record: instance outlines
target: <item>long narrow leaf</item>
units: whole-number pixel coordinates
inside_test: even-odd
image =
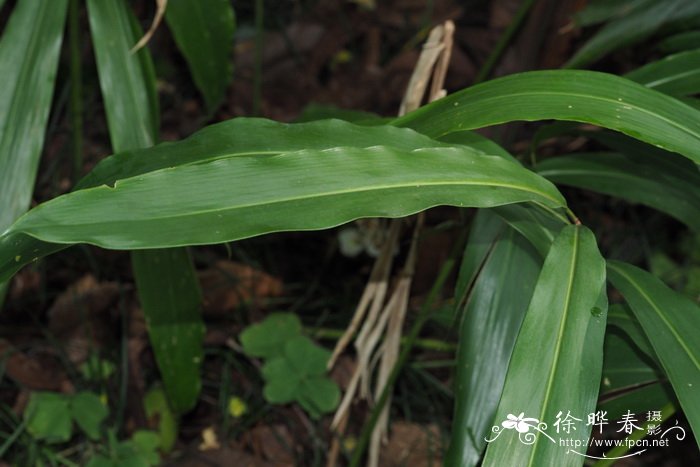
[[[133,54],[131,50],[134,40],[143,34],[124,0],[88,0],[88,16],[102,92],[113,150],[119,152],[152,146],[158,138],[159,114],[152,61],[147,49],[143,48]]]
[[[200,312],[200,291],[188,252],[184,249],[148,250],[133,252],[132,257],[135,278],[153,349],[172,408],[178,412],[185,412],[194,406],[201,386],[199,371],[201,364],[204,327]],[[150,56],[145,48],[134,54],[129,50],[142,34],[124,0],[88,0],[89,18],[112,143],[115,151],[121,151],[152,146],[157,139],[158,111],[154,78]]]
[[[700,111],[664,94],[647,88],[624,78],[591,71],[555,70],[530,72],[513,75],[483,83],[450,95],[395,120],[396,126],[407,126],[434,138],[456,131],[472,129],[519,120],[533,121],[547,119],[569,120],[594,124],[621,132],[645,142],[683,155],[700,164]]]
[[[656,163],[652,157],[642,160],[615,153],[584,153],[548,159],[537,166],[537,172],[555,183],[582,188],[622,198],[631,202],[644,204],[667,214],[681,221],[696,231],[700,233],[700,173],[696,170],[678,173],[664,170],[668,167]]]
[[[695,94],[700,92],[700,48],[671,55],[657,61],[648,64],[624,75],[629,79],[661,92],[674,96],[682,96]]]
[[[211,113],[220,105],[232,76],[231,54],[233,47],[233,37],[235,26],[234,12],[230,0],[168,0],[165,19],[178,47],[184,55],[197,87],[204,97],[208,109]]]
[[[668,376],[682,408],[695,434],[696,441],[700,442],[700,371],[700,307],[687,298],[669,288],[658,279],[646,271],[625,263],[616,261],[608,261],[608,276],[613,285],[622,293],[644,330]]]
[[[650,36],[665,24],[700,14],[700,3],[686,0],[647,0],[638,4],[627,14],[622,15],[617,19],[608,23],[592,38],[569,60],[565,66],[574,68],[586,66],[612,51],[642,40]]]
[[[567,447],[561,447],[557,438],[571,435],[562,433],[558,435],[555,420],[566,419],[569,415],[583,421],[587,414],[593,412],[597,400],[603,355],[603,341],[607,303],[604,289],[605,275],[605,264],[597,248],[593,234],[583,226],[567,226],[560,232],[545,260],[513,351],[497,413],[483,466],[580,466],[584,458]],[[586,440],[591,428],[573,421],[577,438]]]
[[[174,411],[180,413],[190,410],[197,400],[201,388],[200,369],[203,358],[203,350],[202,345],[205,329],[200,312],[201,298],[198,281],[186,249],[179,248],[175,249],[148,250],[131,256],[140,301],[144,310],[149,335],[168,397]]]
[[[551,209],[565,206],[565,201],[552,184],[530,171],[496,156],[485,156],[465,148],[447,148],[406,151],[384,147],[366,149],[339,148],[322,151],[300,151],[284,155],[265,157],[239,157],[157,171],[141,176],[117,182],[114,188],[103,186],[69,193],[39,206],[18,220],[6,235],[25,233],[51,243],[90,243],[112,249],[135,249],[218,243],[284,230],[309,230],[327,228],[361,217],[400,217],[442,204],[457,206],[489,207],[518,202],[536,202]],[[10,250],[0,253],[0,264],[16,260]]]
[[[492,238],[491,248],[471,292],[463,314],[457,356],[457,367],[452,437],[446,459],[446,465],[473,466],[477,465],[486,446],[485,438],[488,434],[500,397],[513,347],[529,301],[532,295],[541,264],[541,257],[526,240],[511,228],[506,226],[492,211],[480,210],[479,216],[492,218],[502,225],[501,233]],[[464,255],[469,258],[472,249],[481,250],[484,242],[480,232],[474,229]],[[467,263],[467,270],[474,269]]]
[[[29,207],[33,190],[42,147],[53,93],[67,5],[67,0],[41,0],[36,2],[24,1],[17,4],[4,31],[0,44],[0,75],[2,79],[0,90],[0,194],[0,231],[4,230]],[[3,296],[4,285],[0,279],[0,304]]]
[[[0,208],[0,230],[4,230],[29,207],[43,142],[54,87],[60,47],[62,39],[67,0],[40,0],[33,2],[23,1],[18,3],[4,31],[0,45],[0,74],[3,84],[0,88],[0,190],[2,197]]]

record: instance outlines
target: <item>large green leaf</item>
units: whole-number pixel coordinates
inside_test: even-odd
[[[683,410],[695,434],[696,441],[700,442],[700,371],[700,307],[687,298],[669,288],[658,279],[646,271],[625,263],[616,261],[608,261],[608,276],[611,282],[623,295],[642,326],[658,357],[671,383]]]
[[[518,120],[530,121],[552,119],[585,122],[616,130],[653,145],[682,154],[700,164],[700,111],[668,96],[621,77],[597,72],[573,70],[555,70],[521,73],[483,83],[450,95],[395,120],[396,126],[407,126],[434,138],[456,131],[478,128]]]
[[[172,249],[147,250],[146,254],[136,254],[132,256],[133,271],[138,287],[139,298],[145,313],[146,323],[150,338],[167,394],[173,410],[179,414],[191,409],[196,402],[201,388],[200,369],[203,358],[202,344],[205,331],[200,312],[201,297],[199,291],[198,281],[186,249]]]
[[[178,412],[184,412],[194,407],[201,386],[199,371],[202,359],[202,345],[204,329],[200,313],[200,292],[193,266],[185,249],[138,251],[132,254],[134,274],[154,353],[173,409]],[[124,0],[88,0],[89,17],[101,85],[113,148],[117,151],[121,151],[152,146],[158,138],[158,109],[154,77],[150,55],[145,47],[134,54],[129,50],[142,33]]]
[[[646,204],[683,222],[696,231],[700,232],[700,172],[691,169],[690,171],[670,170],[668,166],[657,162],[653,157],[644,158],[632,157],[623,154],[607,153],[584,153],[552,158],[538,164],[537,172],[555,183],[578,187],[622,198],[634,203]]]
[[[160,169],[195,163],[200,163],[237,156],[272,155],[306,149],[328,149],[338,147],[368,147],[378,145],[385,145],[408,150],[429,147],[448,146],[409,129],[401,129],[389,126],[375,127],[366,127],[338,120],[331,120],[292,124],[286,124],[260,118],[238,118],[209,126],[179,142],[165,142],[151,148],[121,152],[105,159],[80,181],[76,189],[80,189],[105,184],[113,185],[116,180],[133,177]]]
[[[597,60],[612,51],[640,41],[650,36],[663,26],[672,22],[699,15],[700,11],[700,3],[693,0],[644,0],[640,2],[635,2],[629,10],[604,26],[570,59],[565,66],[572,67],[583,67]]]
[[[585,421],[586,415],[594,411],[598,393],[603,355],[603,341],[607,303],[604,287],[605,277],[605,264],[597,248],[594,236],[587,228],[580,226],[567,226],[559,233],[546,257],[531,300],[515,344],[498,409],[483,466],[579,466],[584,460],[569,448],[559,445],[558,437],[570,438],[570,434],[555,432],[555,419],[565,419],[569,415]],[[586,440],[590,432],[590,426],[575,422],[576,438]],[[512,419],[520,418],[516,425]],[[523,416],[532,420],[522,420]]]
[[[186,59],[195,84],[204,97],[208,109],[211,113],[221,104],[232,75],[231,55],[233,47],[233,37],[235,26],[234,12],[230,0],[168,0],[165,19],[178,47]]]
[[[0,41],[0,75],[2,79],[0,90],[0,197],[0,231],[6,230],[19,215],[26,211],[30,204],[52,98],[67,6],[67,0],[20,1],[12,13]],[[4,286],[0,280],[0,304],[2,301]]]
[[[500,397],[513,347],[529,301],[532,295],[542,259],[526,239],[504,224],[492,211],[480,210],[478,216],[493,219],[501,228],[495,235],[488,222],[475,223],[465,253],[465,258],[473,258],[478,261],[463,264],[463,269],[480,271],[471,291],[463,313],[457,356],[457,367],[455,397],[455,410],[452,425],[452,437],[446,460],[446,465],[472,466],[477,465],[486,446],[485,438],[488,434]],[[481,251],[484,245],[484,238],[491,233],[491,243],[487,258],[483,261],[480,254],[472,254],[472,250]],[[488,230],[482,233],[478,225],[484,225]]]
[[[70,193],[39,206],[18,220],[5,236],[27,234],[48,242],[59,243],[83,242],[114,249],[135,249],[218,243],[284,230],[311,230],[332,227],[360,217],[401,217],[438,205],[488,207],[527,201],[536,202],[550,209],[564,206],[566,202],[551,183],[518,165],[496,156],[485,156],[467,148],[445,148],[408,151],[385,147],[368,148],[338,148],[322,151],[302,151],[270,157],[238,157],[162,170],[116,182],[115,187],[102,186]],[[2,250],[0,263],[15,262],[15,252]]]
[[[664,93],[675,96],[691,95],[700,92],[700,49],[681,52],[650,63],[625,75],[629,79]]]

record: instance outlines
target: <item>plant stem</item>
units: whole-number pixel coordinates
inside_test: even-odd
[[[536,0],[524,0],[515,14],[512,22],[504,32],[493,50],[480,70],[475,79],[473,84],[479,83],[485,80],[490,74],[512,39],[515,34],[522,25],[535,1]]]
[[[261,112],[262,88],[262,63],[263,57],[264,35],[263,25],[264,15],[264,0],[255,0],[255,27],[256,31],[255,42],[255,57],[253,83],[254,88],[253,97],[253,116],[259,116]]]
[[[434,283],[426,299],[422,305],[415,321],[407,337],[396,364],[392,370],[383,391],[373,407],[368,421],[363,428],[356,447],[353,452],[350,467],[358,467],[369,442],[372,433],[384,406],[403,367],[407,361],[413,346],[421,330],[430,317],[433,305],[442,289],[454,266],[467,238],[467,232],[464,228],[448,259],[444,262]]]
[[[80,177],[82,169],[82,150],[83,142],[82,127],[83,123],[82,106],[82,90],[81,59],[79,43],[79,19],[78,0],[69,0],[69,7],[68,16],[69,26],[70,64],[70,100],[69,109],[71,121],[72,173],[73,182]]]

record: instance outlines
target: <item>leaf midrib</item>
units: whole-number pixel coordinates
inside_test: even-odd
[[[357,194],[365,192],[384,191],[395,189],[415,188],[445,186],[455,186],[460,187],[473,186],[496,187],[505,188],[521,192],[534,194],[555,203],[555,207],[564,207],[561,203],[547,194],[536,190],[528,189],[528,187],[512,184],[489,182],[490,183],[476,182],[414,182],[401,184],[364,187],[357,189],[352,189],[331,191],[320,194],[291,197],[269,201],[237,205],[224,208],[206,209],[165,216],[150,216],[146,219],[131,220],[127,219],[111,219],[106,222],[95,222],[67,224],[73,226],[80,226],[99,225],[111,223],[154,221],[204,215],[245,209],[307,200],[327,198],[352,194]],[[32,229],[56,225],[54,224],[37,224],[31,224]],[[22,231],[22,222],[18,221],[17,228],[7,229],[15,232]],[[106,189],[102,186],[94,189]]]

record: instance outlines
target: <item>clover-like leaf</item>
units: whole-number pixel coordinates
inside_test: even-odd
[[[262,374],[266,381],[264,389],[264,395],[266,400],[271,403],[285,404],[296,400],[298,395],[297,391],[303,376],[292,367],[289,361],[285,356],[272,359],[265,364],[262,369]]]
[[[272,358],[280,356],[284,351],[285,345],[289,339],[300,335],[301,331],[301,323],[299,319],[295,314],[289,313],[274,313],[267,317],[264,321],[250,326],[241,333],[240,337],[245,353],[251,356],[266,358]]]
[[[70,415],[87,436],[92,440],[98,440],[100,436],[100,427],[102,423],[107,417],[109,412],[107,408],[95,393],[87,391],[83,391],[76,394],[71,398],[69,406],[70,411]]]
[[[36,392],[31,395],[27,408],[25,409],[24,416],[27,423],[27,430],[36,438],[52,443],[66,442],[71,438],[72,432],[72,423],[70,409],[70,397],[63,394],[48,392]]]
[[[301,375],[324,375],[326,372],[326,366],[331,355],[329,351],[315,344],[312,340],[305,336],[300,335],[287,341],[284,348],[285,356],[288,360],[293,368]]]
[[[324,413],[332,412],[337,406],[340,400],[340,391],[336,383],[324,376],[313,376],[303,381],[299,388],[299,395],[298,400],[301,406],[314,418],[318,418]]]

